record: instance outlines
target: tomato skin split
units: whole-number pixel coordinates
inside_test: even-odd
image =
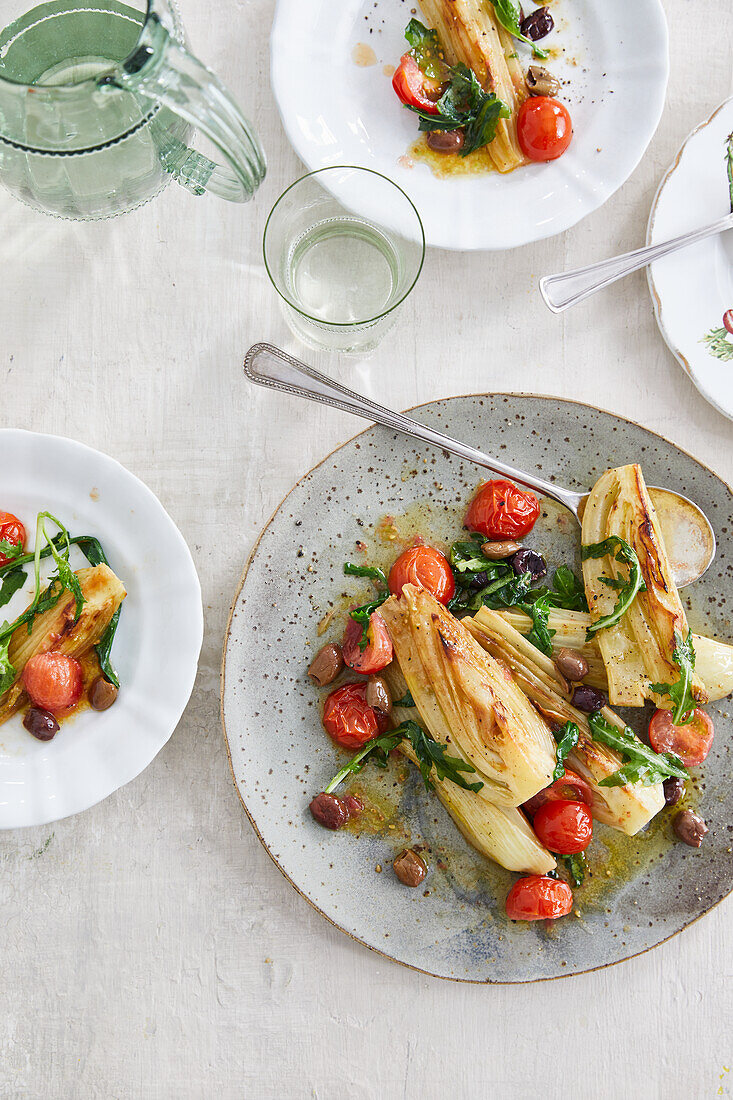
[[[709,715],[700,708],[695,708],[692,720],[687,724],[676,726],[672,723],[672,711],[660,709],[656,710],[649,724],[649,742],[656,753],[672,752],[680,758],[685,767],[693,767],[702,763],[709,753],[714,737],[714,725]]]
[[[548,919],[557,919],[571,912],[573,905],[573,895],[569,886],[561,880],[541,875],[529,875],[516,880],[507,896],[505,905],[507,917],[511,920],[523,920],[530,921]]]
[[[399,596],[405,584],[409,583],[427,590],[442,604],[447,605],[455,594],[455,582],[449,562],[443,554],[433,547],[423,544],[417,544],[402,553],[393,565],[389,574],[389,588],[392,595]]]
[[[510,481],[503,479],[494,479],[483,484],[470,503],[465,520],[465,526],[494,540],[516,539],[526,536],[531,530],[540,514],[539,502],[533,494],[520,489]]]

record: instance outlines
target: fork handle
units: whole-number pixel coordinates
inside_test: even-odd
[[[552,312],[559,313],[583,300],[627,275],[670,253],[733,227],[733,214],[729,214],[708,226],[689,232],[666,242],[645,247],[575,270],[543,277],[539,284],[543,299]]]
[[[466,461],[507,477],[559,502],[576,515],[582,495],[548,482],[512,467],[405,415],[386,408],[366,397],[350,390],[278,348],[267,343],[257,343],[250,348],[244,359],[244,373],[253,383],[330,406],[411,436],[454,454]]]

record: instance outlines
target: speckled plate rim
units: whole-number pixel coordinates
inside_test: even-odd
[[[665,343],[697,390],[720,414],[728,419],[733,419],[732,413],[722,407],[713,393],[707,390],[692,368],[687,358],[675,344],[667,330],[664,319],[662,302],[653,277],[653,265],[649,264],[646,269],[647,279],[657,325]],[[653,200],[648,221],[646,239],[647,245],[653,244],[652,237],[655,225],[658,203],[663,191],[671,177],[678,168],[682,157],[690,141],[715,120],[719,113],[733,103],[733,95],[718,105],[708,117],[694,128],[683,141],[672,163],[665,173],[658,187]]]
[[[220,720],[232,781],[242,807],[257,837],[268,856],[289,884],[320,916],[350,939],[377,955],[414,972],[444,981],[463,984],[518,986],[569,979],[627,963],[662,946],[707,915],[733,893],[730,891],[684,925],[656,943],[623,958],[564,974],[509,981],[489,978],[468,978],[438,973],[409,963],[368,943],[329,916],[317,903],[296,884],[269,848],[239,789],[234,769],[224,709],[227,655],[233,618],[240,595],[263,538],[277,515],[299,486],[338,452],[357,441],[376,425],[372,424],[331,449],[326,455],[301,475],[279,502],[262,528],[249,554],[232,600],[225,630],[220,670]],[[482,393],[456,394],[420,403],[401,411],[413,413],[427,406],[456,399],[535,398],[607,414],[621,422],[640,429],[694,461],[719,481],[733,498],[733,487],[705,463],[689,452],[657,432],[632,419],[601,407],[549,394],[520,391],[498,391],[490,394]]]

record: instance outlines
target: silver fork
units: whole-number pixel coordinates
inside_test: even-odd
[[[586,299],[593,294],[637,270],[664,256],[733,227],[733,212],[708,226],[684,234],[666,242],[644,247],[574,270],[543,277],[539,283],[540,291],[546,304],[551,311],[557,314]]]

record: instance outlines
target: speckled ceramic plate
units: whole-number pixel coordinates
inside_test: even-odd
[[[724,415],[733,419],[733,335],[725,328],[724,315],[733,310],[733,231],[729,230],[656,261],[648,269],[649,286],[660,331],[672,353],[703,396]],[[647,233],[647,244],[659,243],[710,223],[730,213],[731,205],[725,158],[728,137],[733,130],[733,98],[729,98],[689,135],[661,182],[651,210]]]
[[[392,560],[400,543],[380,521],[389,514],[400,537],[409,538],[418,530],[447,544],[457,536],[468,498],[481,478],[478,470],[381,428],[371,428],[342,446],[300,480],[280,506],[255,547],[233,605],[222,672],[222,714],[234,777],[244,806],[266,850],[296,889],[329,920],[360,942],[404,964],[444,978],[485,982],[522,982],[582,972],[628,958],[658,944],[696,919],[733,889],[730,700],[710,705],[717,736],[691,796],[711,828],[700,851],[672,843],[668,814],[661,814],[645,835],[630,839],[599,825],[593,839],[592,879],[576,892],[577,914],[554,924],[510,924],[503,915],[503,901],[513,876],[489,863],[466,845],[435,797],[426,793],[413,769],[398,764],[386,774],[367,767],[358,779],[383,817],[377,829],[370,813],[361,834],[325,831],[312,820],[307,805],[341,765],[342,757],[324,734],[319,721],[319,693],[305,676],[314,647],[340,634],[339,613],[318,638],[318,622],[367,596],[366,582],[342,575],[342,563],[366,544],[364,559],[376,563]],[[719,547],[716,561],[703,579],[683,591],[693,629],[729,640],[733,635],[725,574],[730,571],[733,494],[713,473],[670,443],[639,426],[596,409],[553,398],[501,395],[458,397],[421,406],[416,417],[471,444],[490,448],[518,466],[552,475],[570,487],[587,488],[608,465],[640,460],[649,482],[680,490],[701,504],[715,528]],[[555,506],[546,508],[531,538],[552,563],[573,562],[579,546],[575,522]],[[391,858],[405,842],[428,845],[430,870],[423,891],[404,888],[391,873]]]
[[[530,164],[510,173],[486,172],[438,176],[411,152],[418,135],[415,116],[400,107],[391,85],[391,76],[407,46],[403,30],[413,14],[421,18],[418,5],[382,0],[278,0],[271,37],[271,84],[286,133],[296,152],[311,171],[333,165],[354,165],[374,169],[399,184],[418,208],[428,245],[464,251],[508,249],[560,233],[602,205],[625,182],[642,157],[657,126],[664,105],[668,73],[668,32],[661,0],[616,0],[610,5],[587,0],[553,0],[552,11],[556,29],[541,43],[550,53],[549,67],[563,83],[562,98],[571,112],[574,134],[569,150],[555,162]],[[518,40],[515,46],[525,68],[532,60],[529,49]]]

